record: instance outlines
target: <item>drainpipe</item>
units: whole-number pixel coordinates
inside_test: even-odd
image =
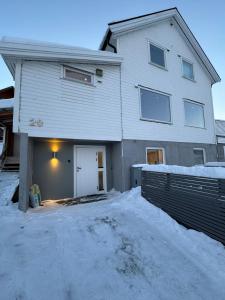
[[[113,48],[114,53],[117,53],[117,50],[115,46],[110,43],[109,44],[109,40],[107,44],[112,48]]]
[[[114,53],[117,53],[117,50],[115,46],[110,43],[110,39],[111,35],[110,34],[107,38],[107,45],[111,47],[112,48]]]

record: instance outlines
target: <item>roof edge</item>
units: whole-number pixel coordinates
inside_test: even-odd
[[[120,64],[122,61],[124,59],[117,54],[110,52],[95,50],[90,49],[66,46],[48,45],[48,43],[36,43],[34,44],[33,40],[31,43],[27,42],[13,41],[8,41],[4,40],[0,40],[0,53],[7,61],[10,57],[23,58],[44,59],[44,58],[52,60],[80,60],[102,63],[111,63]]]
[[[177,7],[174,7],[170,8],[158,11],[155,12],[142,15],[141,15],[134,17],[129,18],[116,21],[111,21],[113,22],[108,23],[108,26],[118,24],[124,22],[130,21],[140,18],[150,16],[156,14],[161,13],[172,10],[176,10],[178,11]]]

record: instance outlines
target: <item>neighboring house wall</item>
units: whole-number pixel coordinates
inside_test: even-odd
[[[217,153],[218,161],[223,162],[225,162],[225,136],[222,136],[218,135],[217,138]]]
[[[27,133],[31,136],[38,137],[65,138],[75,139],[121,141],[121,113],[120,90],[120,66],[70,64],[65,65],[94,73],[97,67],[103,70],[103,77],[94,76],[94,84],[93,86],[63,79],[62,69],[62,65],[58,63],[44,62],[24,61],[22,65],[20,104],[19,118],[20,122],[19,128],[21,132]],[[39,121],[40,126],[32,126],[32,119],[34,122]]]
[[[217,151],[218,161],[223,162],[225,162],[225,120],[215,120],[215,124],[217,140]]]
[[[117,44],[117,53],[124,58],[121,68],[122,90],[123,135],[123,139],[138,140],[166,141],[215,144],[213,106],[211,94],[211,83],[207,73],[197,59],[193,52],[178,31],[175,25],[171,26],[169,21],[165,21],[146,28],[127,33],[118,37]],[[140,102],[138,84],[152,89],[171,94],[171,105],[172,125],[165,124],[140,120]],[[184,126],[184,109],[183,98],[187,98],[204,104],[205,125],[205,129]],[[149,63],[149,53],[148,40],[169,50],[166,53],[166,71]],[[181,59],[178,55],[190,60],[194,65],[195,82],[189,80],[182,77],[182,70]]]
[[[13,86],[9,86],[11,87],[4,88],[0,90],[0,99],[9,99],[14,98],[14,88]]]
[[[225,143],[223,144],[217,144],[217,153],[218,161],[223,162],[225,162]]]

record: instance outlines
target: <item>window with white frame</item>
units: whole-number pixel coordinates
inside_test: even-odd
[[[67,79],[82,83],[88,84],[92,85],[93,83],[93,74],[85,71],[73,68],[68,67],[64,67],[64,78]]]
[[[195,102],[187,99],[185,99],[184,102],[185,121],[185,125],[194,127],[205,128],[204,111],[204,105],[200,103]]]
[[[146,148],[146,162],[149,164],[164,164],[165,162],[165,156],[164,149],[162,148]]]
[[[165,49],[162,48],[150,42],[149,44],[150,58],[150,62],[155,65],[160,67],[164,68],[166,67],[165,56]]]
[[[195,148],[193,149],[194,159],[194,164],[197,165],[203,165],[205,162],[205,149],[199,148]]]
[[[182,67],[183,77],[187,79],[194,80],[194,75],[193,64],[184,59],[182,59]]]
[[[141,117],[142,120],[156,121],[157,122],[171,123],[170,98],[170,95],[159,92],[154,91],[149,89],[140,87]]]

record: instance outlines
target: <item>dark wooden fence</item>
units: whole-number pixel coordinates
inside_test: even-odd
[[[153,204],[162,209],[172,217],[187,227],[203,232],[213,238],[225,244],[225,179],[218,179],[184,175],[147,171],[142,171],[142,196]]]

